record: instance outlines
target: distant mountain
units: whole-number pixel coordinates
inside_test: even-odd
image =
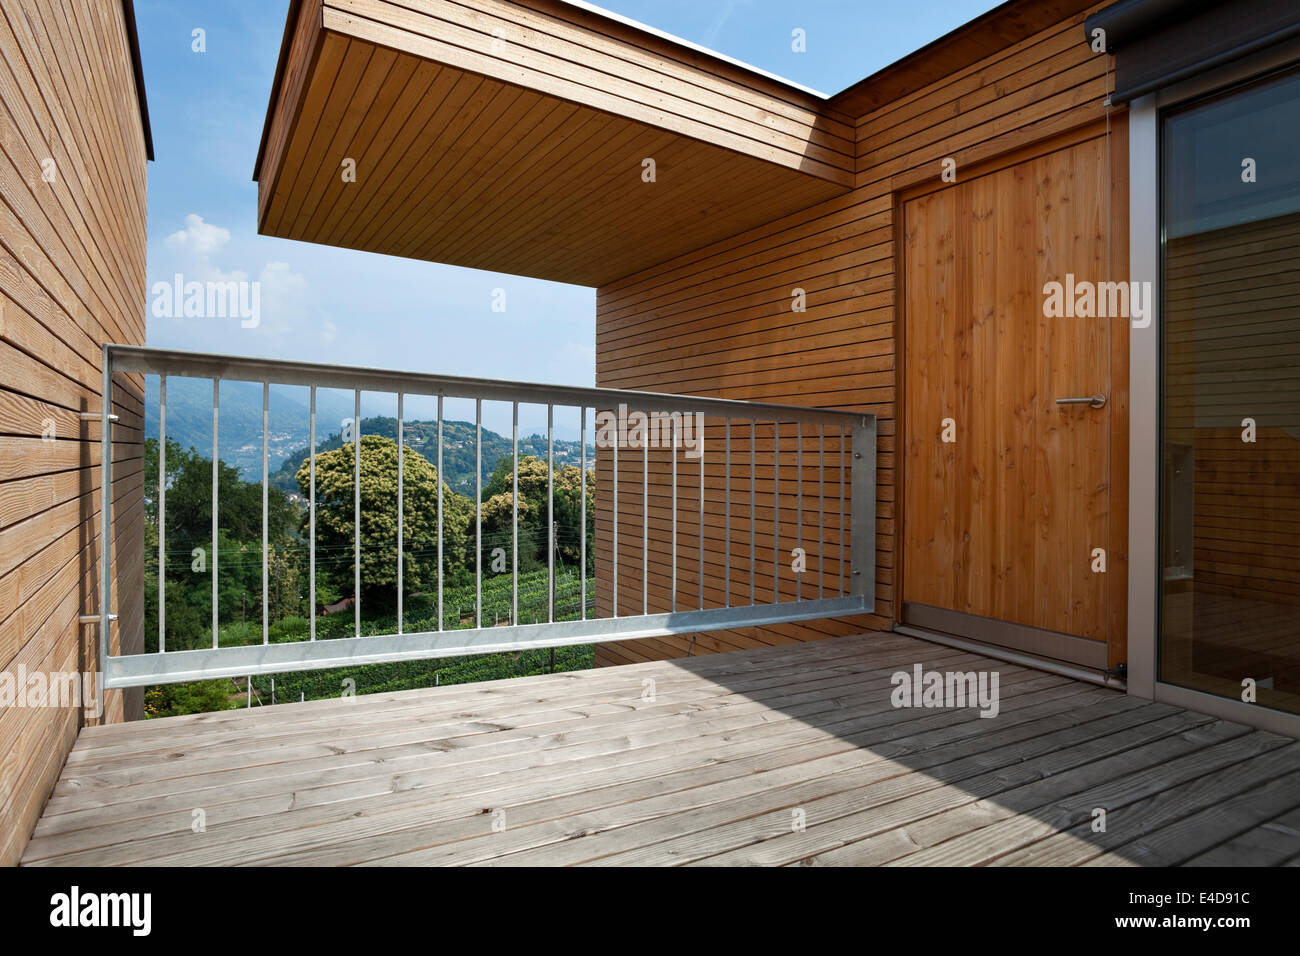
[[[238,469],[245,480],[261,479],[262,385],[253,382],[222,381],[218,421],[218,457]],[[212,386],[210,380],[168,376],[166,422],[168,439],[210,458],[212,451]],[[310,409],[304,390],[285,386],[272,386],[269,391],[268,468],[273,473],[291,451],[308,445]],[[353,403],[336,392],[317,390],[317,434],[327,434],[339,428],[339,422],[354,415]],[[159,437],[159,387],[157,378],[149,375],[146,386],[145,437]],[[363,402],[362,416],[368,412]]]
[[[220,459],[237,468],[245,480],[261,480],[262,386],[258,383],[225,381],[221,382],[218,433]],[[309,453],[309,402],[303,389],[273,385],[269,392],[268,467],[272,484],[286,491],[298,492],[295,474]],[[169,376],[166,421],[168,439],[210,458],[212,447],[212,393],[210,380]],[[472,497],[474,492],[474,426],[471,422],[443,421],[444,478],[453,489]],[[353,400],[334,390],[317,390],[317,453],[341,447],[341,422],[354,416]],[[437,464],[436,422],[405,421],[403,434],[407,445]],[[510,439],[483,428],[482,472],[484,484],[501,457],[511,455]],[[362,400],[361,434],[396,438],[397,419],[378,414]],[[159,427],[158,381],[152,375],[147,381],[145,437],[158,438]],[[580,442],[556,440],[554,444],[556,465],[580,463]],[[520,437],[519,454],[545,458],[547,449],[545,436]],[[594,463],[594,448],[588,444],[588,464]]]
[[[475,492],[475,425],[470,422],[443,420],[443,476],[450,488],[473,499]],[[403,423],[403,438],[406,445],[421,454],[433,464],[437,465],[437,422],[408,421]],[[511,440],[484,427],[482,431],[482,479],[485,486],[499,459],[512,455]],[[299,491],[296,475],[309,453],[304,445],[286,456],[281,466],[271,477],[272,484],[286,491]],[[361,435],[377,435],[397,441],[397,422],[394,417],[362,418]],[[554,458],[556,467],[581,464],[580,442],[555,439]],[[547,453],[546,436],[533,435],[519,438],[519,456],[532,455],[545,460]],[[317,444],[317,453],[341,448],[341,437],[336,432]],[[594,447],[589,444],[587,455],[588,470],[594,466]]]

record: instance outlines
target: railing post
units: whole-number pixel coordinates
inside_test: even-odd
[[[98,655],[100,672],[96,683],[100,704],[105,710],[100,722],[106,722],[105,682],[107,678],[112,626],[111,609],[111,502],[112,440],[111,432],[112,372],[110,346],[105,344],[102,351],[101,436],[101,489],[100,614],[98,633],[99,641]]]
[[[872,416],[866,418],[852,430],[852,447],[850,521],[851,547],[851,572],[850,593],[863,598],[864,610],[873,612],[875,585],[876,492],[876,419]]]

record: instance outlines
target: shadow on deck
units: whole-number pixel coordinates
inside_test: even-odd
[[[24,856],[24,865],[665,864],[1211,864],[1300,864],[1300,744],[1289,738],[899,635],[875,634],[681,660],[83,729]],[[919,664],[926,670],[999,672],[999,715],[982,719],[975,708],[917,709],[892,707],[890,676]],[[1095,832],[1096,810],[1105,810],[1105,831]]]

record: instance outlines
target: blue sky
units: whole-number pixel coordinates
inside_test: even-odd
[[[149,318],[147,345],[574,385],[594,385],[594,290],[260,236],[256,234],[256,185],[251,178],[289,0],[135,0],[156,159],[149,167],[148,284],[169,280],[178,271],[190,278],[230,276],[261,281],[261,325],[243,330],[237,320]],[[860,0],[606,0],[605,8],[827,93],[835,93],[991,8],[989,0],[906,3]],[[507,288],[509,309],[503,314],[490,310],[492,289]],[[806,32],[807,53],[792,52],[790,37],[796,27]],[[205,30],[206,53],[191,50],[193,29]]]

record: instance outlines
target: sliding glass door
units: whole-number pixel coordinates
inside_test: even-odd
[[[1163,291],[1160,681],[1300,713],[1300,72],[1290,72],[1193,102],[1162,116]]]

